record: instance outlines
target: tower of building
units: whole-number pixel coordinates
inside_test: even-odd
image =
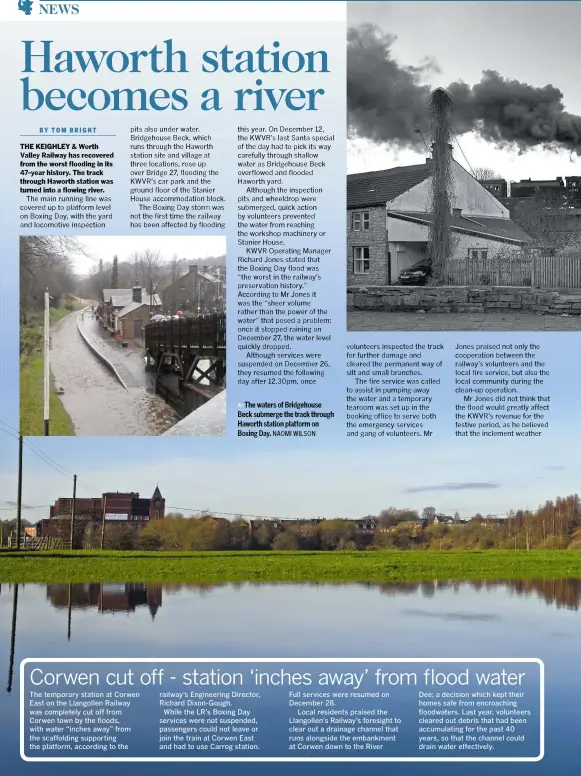
[[[150,520],[156,520],[163,519],[165,515],[165,500],[162,496],[157,484],[150,502]]]

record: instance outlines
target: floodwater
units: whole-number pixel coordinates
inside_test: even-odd
[[[174,425],[178,419],[173,411],[154,391],[154,387],[143,380],[142,384],[126,390],[115,377],[98,359],[83,340],[77,328],[77,315],[73,314],[64,318],[51,332],[51,368],[56,388],[64,391],[60,398],[73,423],[77,436],[121,436],[130,435],[153,436],[160,435]],[[89,319],[89,314],[85,312],[85,318]]]
[[[20,776],[32,768],[18,757],[19,715],[19,662],[26,657],[374,657],[541,658],[546,664],[546,754],[540,763],[356,763],[237,763],[233,764],[107,763],[107,776],[170,776],[178,771],[212,776],[226,772],[242,776],[273,774],[285,776],[382,776],[387,772],[401,776],[447,776],[451,773],[549,776],[577,772],[578,713],[581,672],[579,649],[581,630],[581,580],[398,584],[258,584],[190,585],[129,584],[21,585],[0,586],[0,665],[4,666],[8,692],[0,688],[0,745],[3,755],[3,771],[12,776]],[[104,769],[97,763],[71,764],[45,763],[35,765],[41,776],[83,772],[98,775]]]

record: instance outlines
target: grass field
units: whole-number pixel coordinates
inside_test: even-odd
[[[394,582],[457,579],[548,579],[581,578],[581,551],[427,551],[343,552],[209,552],[25,551],[2,550],[0,554],[0,582],[208,582]]]
[[[44,390],[43,386],[44,372],[44,365],[42,352],[43,334],[42,323],[38,325],[29,325],[21,328],[20,389],[20,433],[25,436],[36,436],[44,434],[43,412]],[[54,388],[51,377],[50,406],[50,426],[51,436],[74,436],[74,426]],[[62,308],[51,308],[50,315],[51,327],[73,311]]]

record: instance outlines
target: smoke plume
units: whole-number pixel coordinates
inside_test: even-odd
[[[396,36],[386,34],[375,25],[363,25],[348,30],[347,57],[347,95],[350,132],[377,143],[383,143],[402,148],[426,149],[418,129],[425,135],[430,132],[429,113],[430,93],[434,87],[426,84],[438,71],[433,61],[417,67],[404,66],[395,59],[391,51]],[[506,79],[492,69],[483,72],[480,82],[472,86],[458,81],[445,87],[454,102],[453,124],[456,135],[474,132],[484,139],[500,147],[516,146],[521,152],[533,147],[544,146],[561,147],[581,156],[581,117],[565,112],[562,92],[554,86],[535,87],[515,80]]]

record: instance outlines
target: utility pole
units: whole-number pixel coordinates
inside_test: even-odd
[[[74,548],[74,537],[76,509],[76,497],[77,477],[76,473],[73,477],[73,493],[71,514],[70,537],[70,549],[73,550]]]
[[[22,501],[22,480],[23,458],[23,438],[20,433],[19,438],[18,465],[17,505],[17,526],[16,549],[19,550],[21,546]]]
[[[49,364],[50,352],[50,298],[48,288],[45,292],[44,329],[44,436],[49,436],[50,400],[50,368]]]
[[[102,519],[101,534],[100,549],[103,550],[104,548],[105,533],[106,511],[106,497],[107,496],[103,495],[103,504]]]

